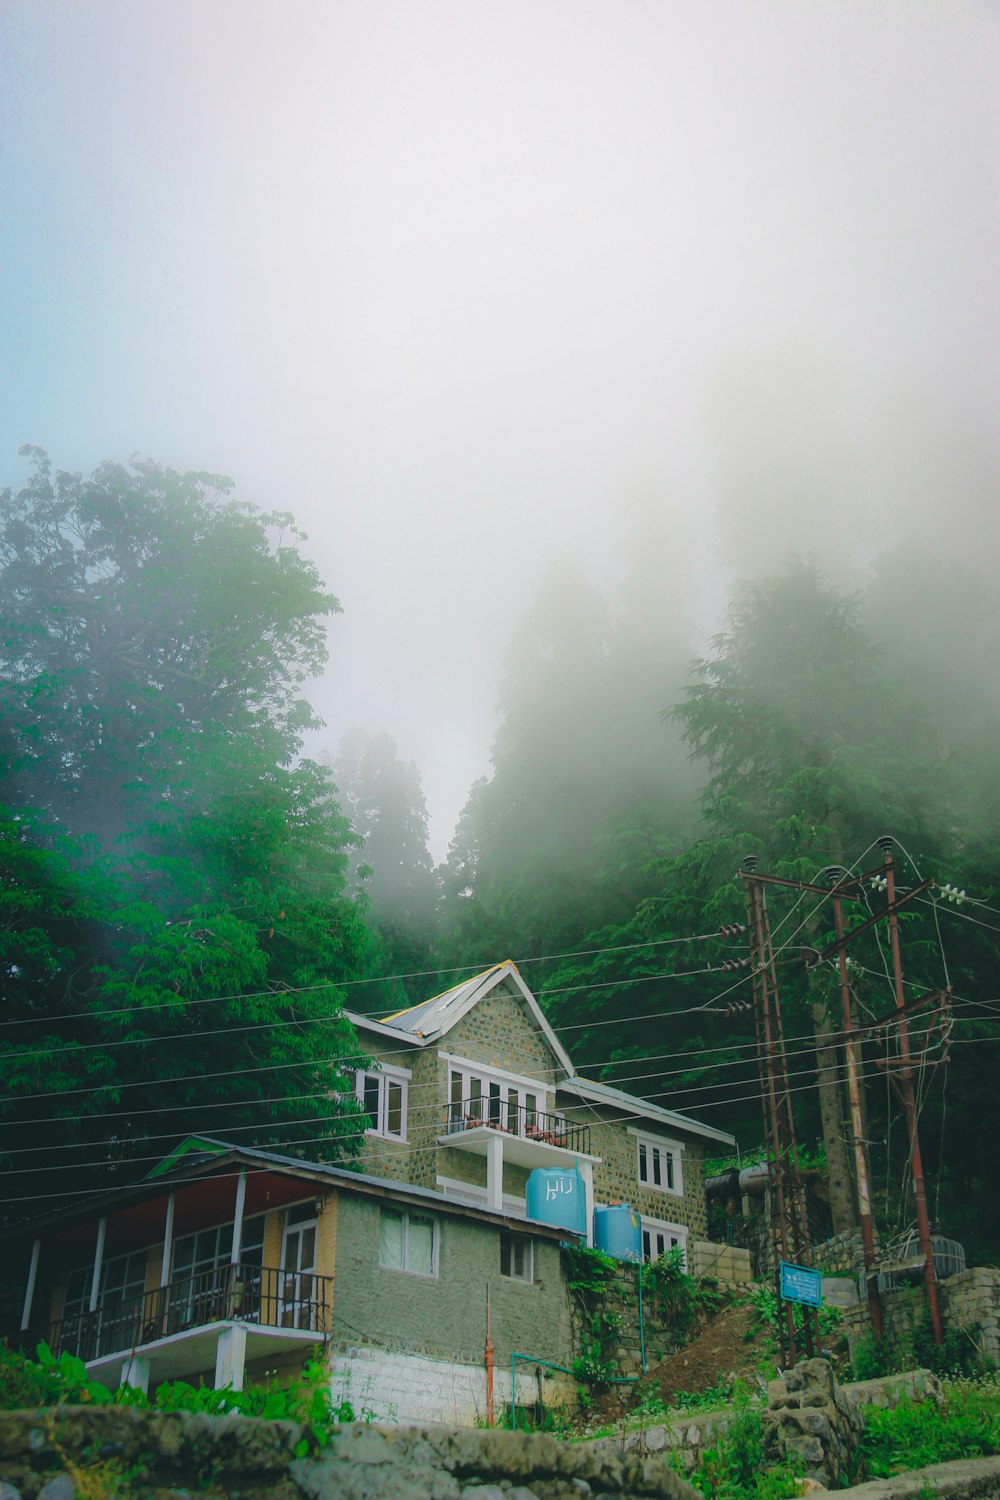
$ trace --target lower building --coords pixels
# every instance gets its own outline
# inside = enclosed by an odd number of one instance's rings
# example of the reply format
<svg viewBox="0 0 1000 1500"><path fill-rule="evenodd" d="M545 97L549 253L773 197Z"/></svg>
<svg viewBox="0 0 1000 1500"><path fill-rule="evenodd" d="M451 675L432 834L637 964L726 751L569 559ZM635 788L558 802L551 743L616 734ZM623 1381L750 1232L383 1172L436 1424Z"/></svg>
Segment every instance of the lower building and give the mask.
<svg viewBox="0 0 1000 1500"><path fill-rule="evenodd" d="M560 1268L560 1242L578 1238L569 1231L433 1190L203 1137L191 1137L140 1183L6 1234L5 1260L19 1255L25 1268L22 1315L12 1338L31 1353L40 1342L81 1357L92 1377L112 1387L125 1383L151 1391L169 1379L241 1389L246 1379L280 1378L294 1371L317 1345L329 1359L335 1394L347 1397L357 1412L388 1421L470 1423L487 1415L486 1343L492 1343L496 1403L510 1402L514 1368L519 1400L536 1401L538 1370L566 1362L572 1339L568 1293ZM555 1375L544 1393L549 1403L564 1391Z"/></svg>

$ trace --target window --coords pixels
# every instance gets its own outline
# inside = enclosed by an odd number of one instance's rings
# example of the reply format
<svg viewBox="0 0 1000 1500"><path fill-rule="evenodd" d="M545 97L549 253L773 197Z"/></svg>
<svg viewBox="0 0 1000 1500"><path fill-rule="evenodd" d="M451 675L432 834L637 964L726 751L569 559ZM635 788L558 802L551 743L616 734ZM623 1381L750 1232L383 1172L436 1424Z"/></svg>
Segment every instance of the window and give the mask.
<svg viewBox="0 0 1000 1500"><path fill-rule="evenodd" d="M384 1268L407 1271L429 1277L437 1277L437 1224L432 1217L421 1213L382 1208L380 1216L378 1255L379 1264Z"/></svg>
<svg viewBox="0 0 1000 1500"><path fill-rule="evenodd" d="M137 1322L144 1298L147 1252L143 1251L106 1259L102 1264L99 1295L95 1319L88 1323L93 1271L93 1265L73 1270L67 1277L62 1314L62 1336L68 1348L77 1342L83 1357L87 1359L128 1346L136 1339Z"/></svg>
<svg viewBox="0 0 1000 1500"><path fill-rule="evenodd" d="M680 1249L684 1257L685 1269L687 1264L687 1229L683 1226L664 1222L642 1216L641 1224L643 1259L648 1262L659 1258L673 1249Z"/></svg>
<svg viewBox="0 0 1000 1500"><path fill-rule="evenodd" d="M679 1143L652 1136L630 1132L637 1136L638 1180L640 1184L657 1191L683 1196L681 1157L681 1148Z"/></svg>
<svg viewBox="0 0 1000 1500"><path fill-rule="evenodd" d="M511 1279L529 1283L533 1281L533 1242L527 1237L504 1232L500 1235L500 1269L502 1275Z"/></svg>
<svg viewBox="0 0 1000 1500"><path fill-rule="evenodd" d="M375 1071L358 1071L356 1081L356 1095L372 1122L368 1133L394 1139L406 1140L406 1117L408 1082L409 1074L403 1070L385 1067Z"/></svg>
<svg viewBox="0 0 1000 1500"><path fill-rule="evenodd" d="M208 1323L233 1314L230 1284L233 1226L230 1222L178 1238L174 1241L167 1312L167 1331L172 1333L188 1327ZM255 1272L262 1267L263 1253L264 1215L256 1215L243 1221L239 1262L244 1277L248 1267ZM260 1277L250 1277L251 1286L259 1284Z"/></svg>
<svg viewBox="0 0 1000 1500"><path fill-rule="evenodd" d="M488 1124L514 1134L541 1138L544 1129L556 1130L556 1118L547 1112L548 1100L544 1084L515 1076L497 1073L456 1058L450 1062L448 1129L452 1133L480 1124Z"/></svg>

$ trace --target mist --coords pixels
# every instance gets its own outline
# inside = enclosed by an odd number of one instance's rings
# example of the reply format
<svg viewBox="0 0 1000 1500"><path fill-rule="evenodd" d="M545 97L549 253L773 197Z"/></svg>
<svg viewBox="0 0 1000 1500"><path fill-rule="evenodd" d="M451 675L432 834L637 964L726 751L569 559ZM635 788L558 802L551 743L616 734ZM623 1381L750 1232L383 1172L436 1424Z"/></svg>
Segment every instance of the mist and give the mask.
<svg viewBox="0 0 1000 1500"><path fill-rule="evenodd" d="M86 6L30 0L0 14L7 87L1 146L4 374L0 419L0 477L21 483L20 443L43 443L59 467L79 469L138 451L169 465L232 473L245 500L291 511L310 538L304 547L345 609L330 625L331 665L308 694L326 723L307 748L331 754L349 728L388 734L424 779L434 857L443 858L473 780L488 771L497 727L535 716L557 673L530 674L563 652L569 678L581 660L621 662L630 637L651 734L723 615L737 579L768 577L795 554L814 557L837 588L870 587L876 633L934 638L935 601L972 596L901 560L905 547L957 578L998 555L996 393L1000 390L998 16L988 3L645 4L352 4L90 0ZM622 712L615 697L555 739L565 748ZM984 579L975 640L995 639L995 599Z"/></svg>

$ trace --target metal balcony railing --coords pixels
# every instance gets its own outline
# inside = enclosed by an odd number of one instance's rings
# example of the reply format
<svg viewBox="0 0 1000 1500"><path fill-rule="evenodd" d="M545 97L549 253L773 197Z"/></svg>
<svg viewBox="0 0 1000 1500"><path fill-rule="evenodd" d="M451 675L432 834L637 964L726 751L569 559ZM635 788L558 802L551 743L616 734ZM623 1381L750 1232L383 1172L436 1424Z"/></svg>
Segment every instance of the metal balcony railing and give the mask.
<svg viewBox="0 0 1000 1500"><path fill-rule="evenodd" d="M20 1347L33 1350L43 1339L56 1355L65 1350L88 1362L103 1355L122 1352L219 1321L226 1320L310 1332L322 1337L329 1333L332 1278L311 1273L237 1263L218 1267L177 1279L144 1295L122 1298L120 1294L102 1296L93 1312L86 1310L51 1323L31 1327L19 1334Z"/></svg>
<svg viewBox="0 0 1000 1500"><path fill-rule="evenodd" d="M443 1107L446 1134L453 1135L484 1126L524 1139L546 1144L582 1154L590 1155L590 1127L573 1122L560 1115L545 1112L494 1096L481 1096L452 1102Z"/></svg>

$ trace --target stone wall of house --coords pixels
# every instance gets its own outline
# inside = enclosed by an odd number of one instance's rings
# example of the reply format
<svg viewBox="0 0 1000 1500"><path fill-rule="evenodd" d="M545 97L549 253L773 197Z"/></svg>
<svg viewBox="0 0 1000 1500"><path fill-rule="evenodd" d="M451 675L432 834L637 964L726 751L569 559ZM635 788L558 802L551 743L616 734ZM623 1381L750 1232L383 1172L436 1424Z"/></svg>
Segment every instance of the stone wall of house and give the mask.
<svg viewBox="0 0 1000 1500"><path fill-rule="evenodd" d="M562 1365L571 1346L569 1295L561 1273L557 1242L533 1237L533 1281L524 1282L500 1275L500 1225L438 1213L439 1237L438 1275L430 1277L378 1266L379 1202L342 1192L338 1209L336 1298L332 1329L335 1348L367 1344L475 1365L481 1364L486 1340L486 1286L490 1286L493 1340L498 1362L509 1361L512 1351Z"/></svg>
<svg viewBox="0 0 1000 1500"><path fill-rule="evenodd" d="M520 1432L410 1428L385 1430L369 1425L337 1426L319 1451L299 1424L179 1412L141 1411L124 1407L64 1407L55 1412L0 1412L0 1492L5 1500L63 1500L110 1492L129 1500L176 1500L177 1495L194 1493L212 1500L362 1500L491 1500L508 1493L520 1500L578 1500L589 1493L607 1500L701 1500L662 1457L623 1456ZM296 1457L296 1447L304 1442L313 1449L306 1457Z"/></svg>
<svg viewBox="0 0 1000 1500"><path fill-rule="evenodd" d="M491 1067L536 1079L551 1088L555 1081L555 1058L523 999L510 993L502 986L491 991L487 999L472 1009L447 1035L441 1044L442 1050Z"/></svg>
<svg viewBox="0 0 1000 1500"><path fill-rule="evenodd" d="M689 1230L691 1238L707 1239L707 1213L703 1182L704 1147L699 1139L684 1136L647 1121L622 1121L615 1118L615 1112L603 1106L569 1103L570 1095L564 1095L560 1101L562 1111L568 1119L590 1126L592 1154L602 1159L593 1168L595 1203L602 1204L624 1199L639 1213L666 1223L675 1223ZM636 1135L629 1133L628 1125L633 1123L645 1135L675 1142L681 1147L682 1193L665 1192L639 1183Z"/></svg>
<svg viewBox="0 0 1000 1500"><path fill-rule="evenodd" d="M395 1141L370 1133L366 1135L361 1156L361 1169L371 1175L427 1187L434 1187L436 1173L435 1160L436 1140L443 1130L443 1106L447 1095L441 1090L437 1055L433 1048L422 1049L401 1043L395 1038L383 1038L366 1031L363 1035L363 1043L375 1061L410 1070L405 1141Z"/></svg>

